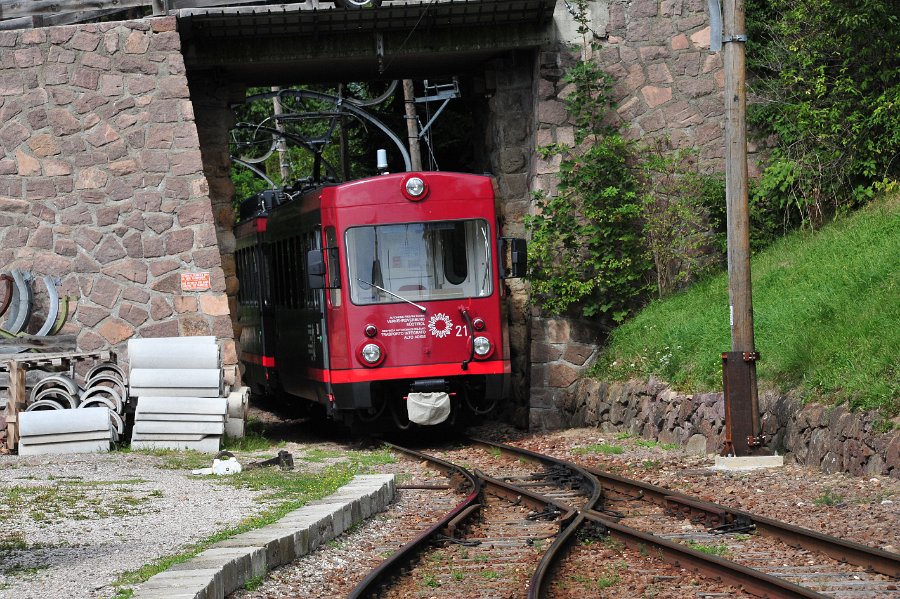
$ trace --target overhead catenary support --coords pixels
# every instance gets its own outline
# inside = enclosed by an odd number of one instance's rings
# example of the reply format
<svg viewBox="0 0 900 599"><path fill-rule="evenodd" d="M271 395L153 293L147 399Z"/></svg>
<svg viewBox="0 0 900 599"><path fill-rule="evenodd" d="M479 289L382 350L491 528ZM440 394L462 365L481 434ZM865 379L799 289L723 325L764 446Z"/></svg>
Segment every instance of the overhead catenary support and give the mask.
<svg viewBox="0 0 900 599"><path fill-rule="evenodd" d="M725 455L745 456L762 443L756 374L756 353L754 339L749 234L748 176L746 134L745 51L746 38L744 0L724 0L723 57L725 73L725 163L729 300L731 339L731 351L723 355L726 420L726 436Z"/></svg>

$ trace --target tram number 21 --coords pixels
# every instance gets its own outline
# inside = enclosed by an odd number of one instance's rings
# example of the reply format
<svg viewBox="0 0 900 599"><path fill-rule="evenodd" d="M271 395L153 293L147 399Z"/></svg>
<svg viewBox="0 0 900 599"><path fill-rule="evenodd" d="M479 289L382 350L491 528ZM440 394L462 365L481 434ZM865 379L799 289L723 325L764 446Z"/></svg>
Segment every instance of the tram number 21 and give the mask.
<svg viewBox="0 0 900 599"><path fill-rule="evenodd" d="M455 337L468 337L468 331L466 325L454 325L455 333Z"/></svg>

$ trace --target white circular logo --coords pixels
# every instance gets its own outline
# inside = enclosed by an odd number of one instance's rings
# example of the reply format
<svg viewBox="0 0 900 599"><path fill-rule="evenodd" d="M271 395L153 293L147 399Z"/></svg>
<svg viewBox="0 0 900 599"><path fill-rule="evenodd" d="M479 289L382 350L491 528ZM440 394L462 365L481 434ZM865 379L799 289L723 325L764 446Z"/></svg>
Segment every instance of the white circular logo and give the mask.
<svg viewBox="0 0 900 599"><path fill-rule="evenodd" d="M443 338L449 336L453 326L450 317L443 313L438 313L431 317L428 324L428 327L432 335L438 338Z"/></svg>

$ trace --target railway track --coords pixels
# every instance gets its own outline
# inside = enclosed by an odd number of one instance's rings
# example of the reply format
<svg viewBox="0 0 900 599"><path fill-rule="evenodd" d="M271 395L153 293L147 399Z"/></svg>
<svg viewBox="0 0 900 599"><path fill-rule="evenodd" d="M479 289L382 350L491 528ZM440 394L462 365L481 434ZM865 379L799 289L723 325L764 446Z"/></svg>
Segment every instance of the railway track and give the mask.
<svg viewBox="0 0 900 599"><path fill-rule="evenodd" d="M450 479L460 501L438 522L423 531L358 585L349 597L416 597L420 596L561 598L587 596L719 597L723 596L900 598L900 560L899 556L593 469L507 445L472 439L467 447L441 451L441 458L394 445L395 449L416 460L426 461ZM626 569L632 587L609 589Z"/></svg>

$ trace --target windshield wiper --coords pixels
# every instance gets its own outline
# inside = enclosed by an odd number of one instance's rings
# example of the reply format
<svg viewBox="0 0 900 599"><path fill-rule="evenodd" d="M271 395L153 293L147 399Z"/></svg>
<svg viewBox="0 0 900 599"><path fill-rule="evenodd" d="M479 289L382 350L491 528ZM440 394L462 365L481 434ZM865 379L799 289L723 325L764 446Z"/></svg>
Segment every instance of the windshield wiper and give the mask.
<svg viewBox="0 0 900 599"><path fill-rule="evenodd" d="M361 283L368 285L412 305L420 309L424 313L427 311L425 307L388 290L380 286L370 282L368 282L357 277L357 280Z"/></svg>

